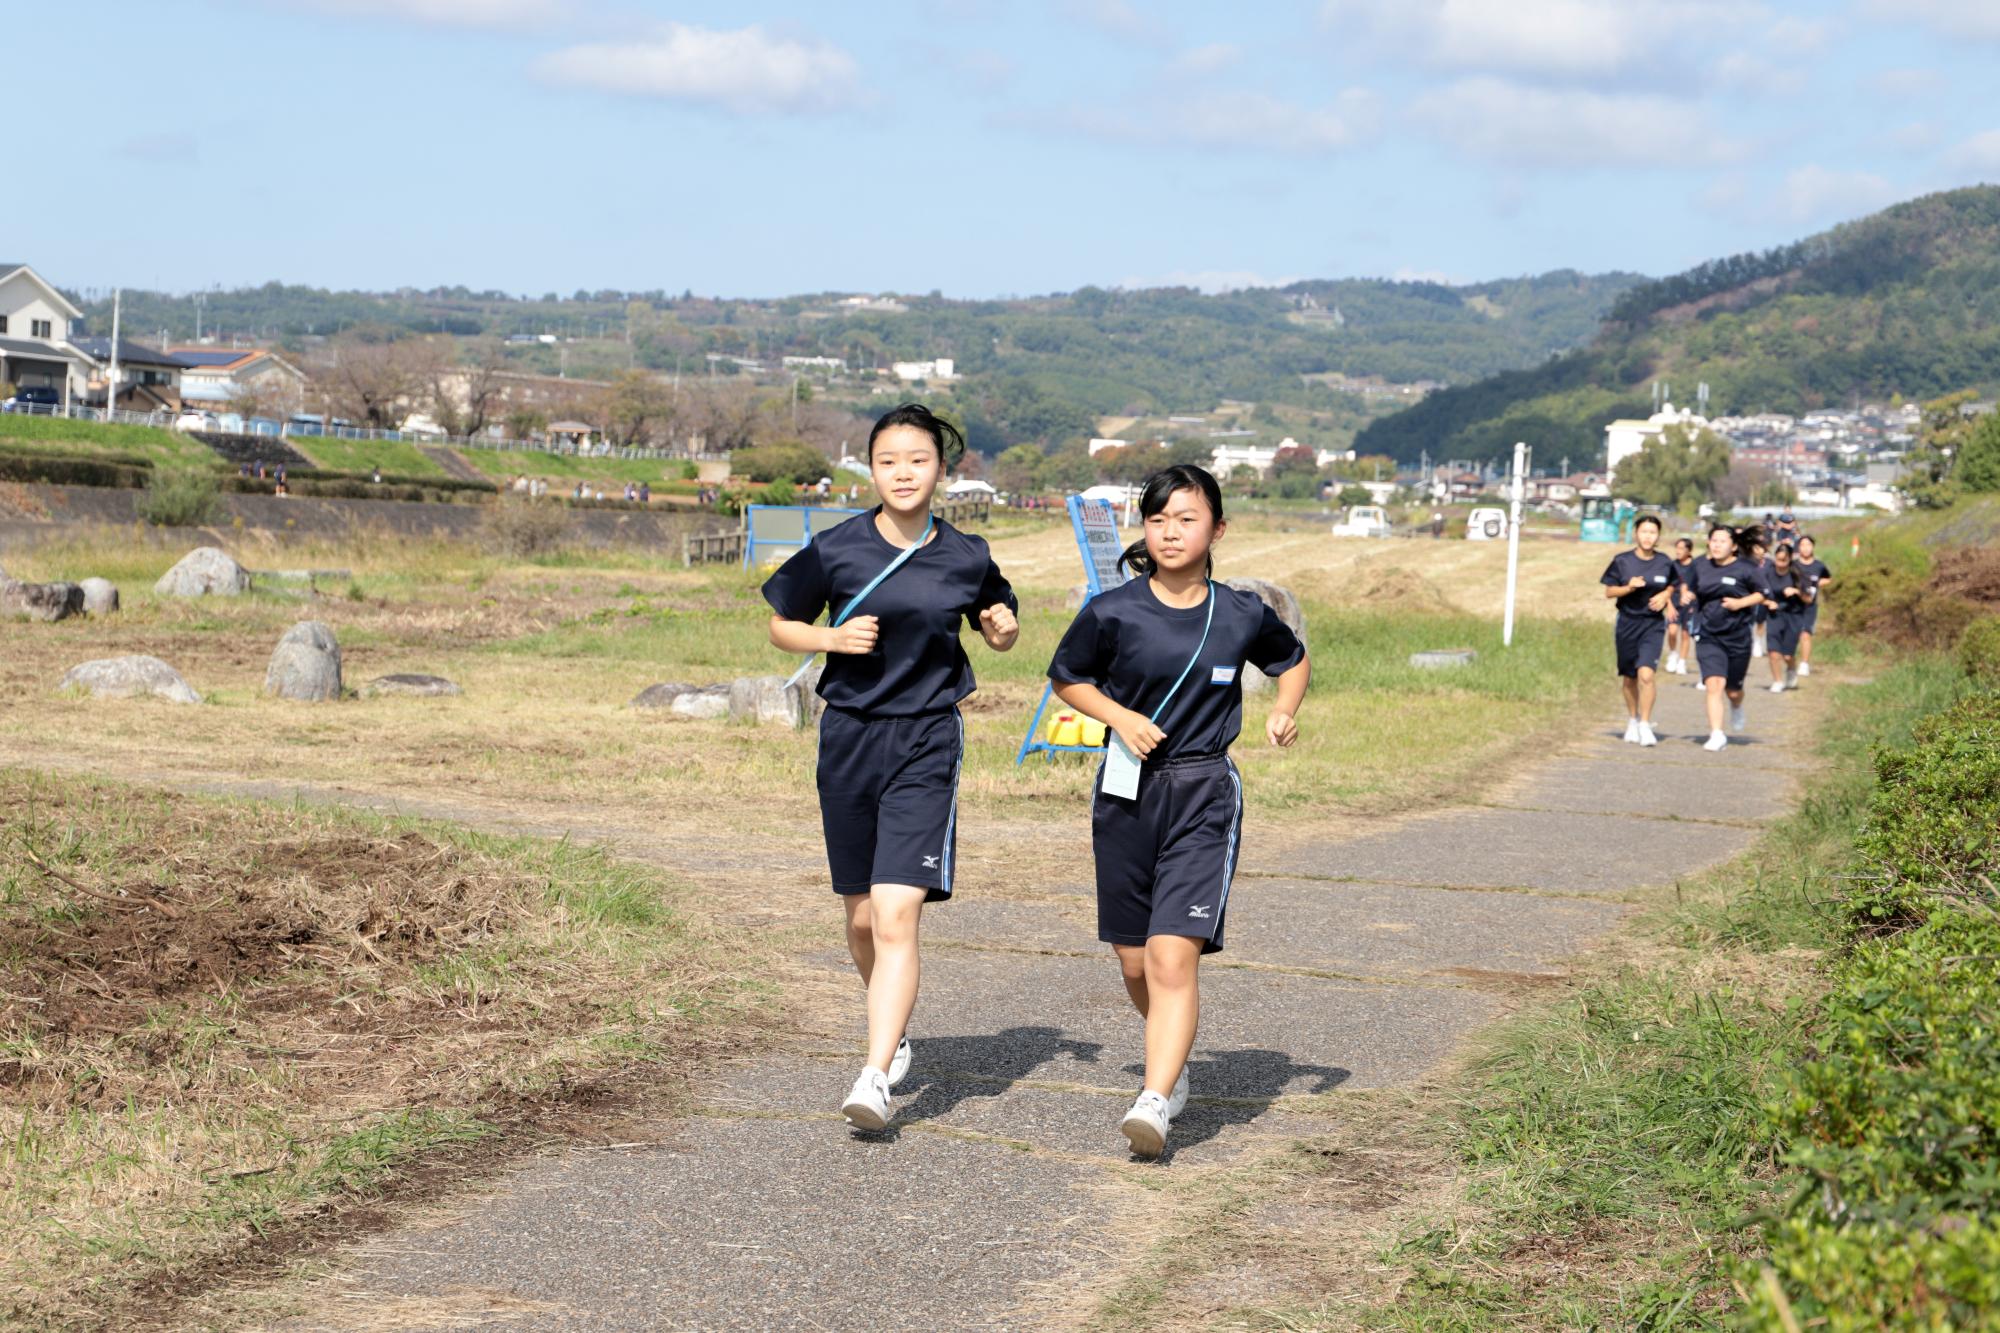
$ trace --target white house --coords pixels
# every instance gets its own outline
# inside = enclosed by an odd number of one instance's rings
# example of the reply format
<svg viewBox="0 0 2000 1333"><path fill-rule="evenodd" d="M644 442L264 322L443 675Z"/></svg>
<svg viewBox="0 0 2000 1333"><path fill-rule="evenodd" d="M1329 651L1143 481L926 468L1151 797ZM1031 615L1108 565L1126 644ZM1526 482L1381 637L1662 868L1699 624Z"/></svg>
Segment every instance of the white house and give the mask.
<svg viewBox="0 0 2000 1333"><path fill-rule="evenodd" d="M950 357L923 361L900 361L892 363L891 370L898 379L906 382L923 381L949 381L955 379L955 361Z"/></svg>
<svg viewBox="0 0 2000 1333"><path fill-rule="evenodd" d="M1226 478L1239 467L1251 470L1261 476L1267 473L1278 452L1277 446L1242 444L1238 445L1215 445L1212 452L1210 471L1219 479Z"/></svg>
<svg viewBox="0 0 2000 1333"><path fill-rule="evenodd" d="M69 343L71 321L81 319L83 313L26 264L0 262L0 381L22 388L52 389L64 403L81 396L89 375L89 363Z"/></svg>
<svg viewBox="0 0 2000 1333"><path fill-rule="evenodd" d="M136 412L177 411L181 408L180 386L184 363L175 355L119 338L115 359L110 337L80 337L71 339L71 347L79 354L84 367L83 396L100 406L105 402L114 359L117 369L116 409Z"/></svg>
<svg viewBox="0 0 2000 1333"><path fill-rule="evenodd" d="M284 419L304 408L306 378L303 372L275 353L261 349L222 349L207 347L172 347L167 350L182 363L181 388L183 401L221 407L251 397L268 402L261 415Z"/></svg>
<svg viewBox="0 0 2000 1333"><path fill-rule="evenodd" d="M1630 419L1614 420L1606 425L1606 471L1615 484L1615 472L1621 461L1640 452L1649 441L1659 438L1669 427L1684 426L1696 431L1710 425L1708 419L1687 408L1677 410L1668 402L1662 409L1644 420Z"/></svg>

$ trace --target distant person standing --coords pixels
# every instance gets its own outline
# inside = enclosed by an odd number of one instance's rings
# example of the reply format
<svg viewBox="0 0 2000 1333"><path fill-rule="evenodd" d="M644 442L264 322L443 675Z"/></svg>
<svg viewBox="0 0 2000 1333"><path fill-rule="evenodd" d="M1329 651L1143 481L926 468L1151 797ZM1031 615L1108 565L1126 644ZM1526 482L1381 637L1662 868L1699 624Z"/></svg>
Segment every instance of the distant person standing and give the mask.
<svg viewBox="0 0 2000 1333"><path fill-rule="evenodd" d="M1798 541L1797 562L1801 577L1813 592L1800 627L1796 673L1801 678L1810 676L1810 662L1821 596L1834 582L1828 566L1816 558L1816 543L1812 535L1802 535Z"/></svg>
<svg viewBox="0 0 2000 1333"><path fill-rule="evenodd" d="M1659 517L1645 513L1634 524L1635 548L1612 557L1601 578L1605 596L1616 600L1617 616L1614 631L1616 666L1628 714L1623 741L1649 747L1659 744L1650 719L1656 693L1655 672L1670 623L1679 617L1673 602L1680 571L1674 561L1656 549L1662 529Z"/></svg>
<svg viewBox="0 0 2000 1333"><path fill-rule="evenodd" d="M1430 526L1433 539L1441 539L1445 528L1445 517L1441 510L1434 510L1431 520Z"/></svg>

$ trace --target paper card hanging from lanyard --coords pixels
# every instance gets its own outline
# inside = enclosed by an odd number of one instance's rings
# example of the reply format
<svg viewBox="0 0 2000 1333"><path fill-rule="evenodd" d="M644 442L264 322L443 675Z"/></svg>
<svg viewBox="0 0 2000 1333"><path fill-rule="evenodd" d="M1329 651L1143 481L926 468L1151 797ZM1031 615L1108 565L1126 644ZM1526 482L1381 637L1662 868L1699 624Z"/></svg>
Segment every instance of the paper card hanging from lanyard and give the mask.
<svg viewBox="0 0 2000 1333"><path fill-rule="evenodd" d="M837 628L849 618L868 595L914 555L930 538L935 522L934 515L927 515L926 526L915 542L901 551L842 608L830 622L830 627ZM786 682L786 688L796 686L805 676L817 654L809 654L803 657L800 667ZM867 521L874 523L872 514Z"/></svg>
<svg viewBox="0 0 2000 1333"><path fill-rule="evenodd" d="M1105 794L1124 799L1136 799L1143 761L1127 747L1116 731L1112 730L1109 735L1101 787ZM1215 596L1211 580L1207 585L1207 611L1201 638L1193 654L1179 676L1150 715L1149 720L1157 722L1200 658L1212 625Z"/></svg>

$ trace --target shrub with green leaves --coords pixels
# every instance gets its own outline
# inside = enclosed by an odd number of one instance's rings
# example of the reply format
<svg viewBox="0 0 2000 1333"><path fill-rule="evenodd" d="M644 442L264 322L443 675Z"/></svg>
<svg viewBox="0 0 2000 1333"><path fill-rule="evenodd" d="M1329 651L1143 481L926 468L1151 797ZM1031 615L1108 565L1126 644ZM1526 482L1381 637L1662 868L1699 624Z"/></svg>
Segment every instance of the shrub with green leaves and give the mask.
<svg viewBox="0 0 2000 1333"><path fill-rule="evenodd" d="M148 524L164 527L199 527L214 523L221 516L222 506L217 476L212 470L200 468L158 468L151 473L136 506L137 515Z"/></svg>
<svg viewBox="0 0 2000 1333"><path fill-rule="evenodd" d="M1988 689L2000 689L2000 615L1983 617L1969 625L1960 637L1957 653L1962 668L1973 680Z"/></svg>
<svg viewBox="0 0 2000 1333"><path fill-rule="evenodd" d="M1874 888L1855 897L1856 922L1865 930L1879 930L1923 920L1924 904L1943 898L1971 897L1994 902L1993 874L2000 869L2000 693L1977 693L1918 724L1911 747L1879 751L1876 760L1877 784L1856 849L1880 879Z"/></svg>
<svg viewBox="0 0 2000 1333"><path fill-rule="evenodd" d="M1920 1227L1885 1223L1836 1229L1793 1218L1772 1229L1770 1262L1793 1322L1785 1325L1777 1301L1754 1273L1740 1279L1750 1298L1737 1317L1738 1327L1761 1330L1789 1327L1810 1328L1828 1333L1877 1333L1881 1330L1975 1330L2000 1328L2000 1224L1990 1219L1959 1218Z"/></svg>

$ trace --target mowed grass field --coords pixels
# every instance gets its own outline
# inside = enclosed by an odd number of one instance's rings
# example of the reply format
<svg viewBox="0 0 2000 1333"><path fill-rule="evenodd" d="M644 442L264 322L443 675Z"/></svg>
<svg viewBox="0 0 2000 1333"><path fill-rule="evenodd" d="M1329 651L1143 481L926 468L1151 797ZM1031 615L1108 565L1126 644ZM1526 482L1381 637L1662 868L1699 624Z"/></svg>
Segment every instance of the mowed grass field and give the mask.
<svg viewBox="0 0 2000 1333"><path fill-rule="evenodd" d="M809 732L637 712L627 702L648 684L789 672L794 661L768 647L758 574L733 568L683 569L661 552L571 550L524 562L457 545L361 534L333 545L243 534L232 553L251 568L345 569L313 594L155 600L151 583L184 552L130 531L70 531L4 558L16 578L112 578L126 607L109 619L0 626L0 1162L0 1322L102 1321L189 1287L254 1241L396 1178L409 1164L466 1151L591 1089L687 1063L782 1016L800 949L831 938ZM1386 814L1474 794L1588 708L1614 717L1601 547L1533 542L1523 549L1522 618L1512 650L1498 643L1504 547L1453 541L1348 542L1244 521L1219 549L1219 572L1283 582L1303 598L1317 674L1294 750L1265 747L1256 697L1245 706L1246 842L1309 838L1347 816ZM1022 599L1023 640L1005 656L966 636L982 686L965 707L970 745L961 791L960 884L980 896L1032 899L1088 879L1088 760L1013 762L1081 571L1066 527L1014 517L987 530ZM350 688L389 671L433 672L459 682L464 696L304 705L262 698L263 671L279 634L303 618L334 627ZM66 697L54 685L75 662L131 652L163 657L205 696L201 706ZM1410 669L1412 650L1475 647L1478 663L1451 673ZM321 802L368 803L414 819L323 808ZM573 830L605 845L522 837Z"/></svg>

